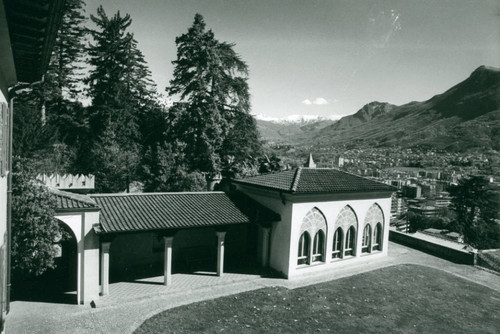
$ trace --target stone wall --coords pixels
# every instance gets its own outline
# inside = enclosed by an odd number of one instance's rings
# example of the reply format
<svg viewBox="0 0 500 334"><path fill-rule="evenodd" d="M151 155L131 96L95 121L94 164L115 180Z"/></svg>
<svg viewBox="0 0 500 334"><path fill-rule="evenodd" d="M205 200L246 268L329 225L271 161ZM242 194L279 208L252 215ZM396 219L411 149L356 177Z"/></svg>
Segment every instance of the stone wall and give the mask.
<svg viewBox="0 0 500 334"><path fill-rule="evenodd" d="M407 234L391 230L389 235L390 241L396 242L406 246L420 250L435 256L443 258L457 263L473 265L475 264L476 254L472 252L455 249L447 247L442 245L418 238L409 234Z"/></svg>

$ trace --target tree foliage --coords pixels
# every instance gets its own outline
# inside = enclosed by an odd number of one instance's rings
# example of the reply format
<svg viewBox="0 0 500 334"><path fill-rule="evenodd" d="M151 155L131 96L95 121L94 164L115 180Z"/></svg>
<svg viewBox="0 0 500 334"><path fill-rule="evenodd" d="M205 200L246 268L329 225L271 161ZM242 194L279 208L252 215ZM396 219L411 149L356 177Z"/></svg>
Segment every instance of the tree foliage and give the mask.
<svg viewBox="0 0 500 334"><path fill-rule="evenodd" d="M99 176L98 191L122 191L128 188L128 184L136 179L140 161L141 143L141 118L148 119L147 115L156 104L154 93L154 85L150 77L150 72L133 36L127 29L131 25L132 21L129 15L122 16L119 11L110 18L105 12L101 5L97 10L97 15L89 16L97 28L89 32L95 41L89 45L90 63L93 67L88 78L90 88L89 93L92 100L92 106L88 108L89 131L86 149L80 150L78 162L88 165L83 168L86 172L95 174Z"/></svg>
<svg viewBox="0 0 500 334"><path fill-rule="evenodd" d="M208 30L201 14L196 14L192 25L186 33L176 38L177 52L177 59L173 61L174 69L173 77L167 90L169 94L178 96L180 100L169 111L169 131L170 139L177 139L183 144L182 149L188 169L192 171L198 170L212 175L220 172L224 155L234 155L234 162L241 162L256 152L260 147L254 122L250 118L250 96L248 88L248 66L234 50L234 44L217 41L212 30Z"/></svg>
<svg viewBox="0 0 500 334"><path fill-rule="evenodd" d="M81 0L66 0L64 7L64 13L58 33L45 79L44 89L49 93L49 98L61 100L66 99L73 99L77 98L82 89L81 85L84 56L85 56L85 40L87 33L85 26L86 20L84 8L85 3Z"/></svg>
<svg viewBox="0 0 500 334"><path fill-rule="evenodd" d="M46 270L55 267L54 258L56 254L53 244L62 234L60 226L54 217L55 201L45 187L36 183L34 180L33 175L26 166L26 160L15 160L13 173L12 206L12 269L14 277L23 278L42 275Z"/></svg>
<svg viewBox="0 0 500 334"><path fill-rule="evenodd" d="M456 213L456 220L452 228L458 232L463 233L465 242L479 249L494 248L498 248L500 244L499 205L497 196L490 190L488 180L480 176L469 176L471 177L462 178L457 185L450 187L450 194L453 196L451 206Z"/></svg>

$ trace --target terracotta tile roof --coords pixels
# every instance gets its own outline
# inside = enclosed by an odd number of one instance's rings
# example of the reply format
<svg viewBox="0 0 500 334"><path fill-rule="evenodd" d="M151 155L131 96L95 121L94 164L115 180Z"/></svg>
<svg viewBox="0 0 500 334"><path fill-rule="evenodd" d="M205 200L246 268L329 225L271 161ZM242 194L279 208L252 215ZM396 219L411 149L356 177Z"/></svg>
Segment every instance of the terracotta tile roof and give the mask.
<svg viewBox="0 0 500 334"><path fill-rule="evenodd" d="M395 188L386 184L341 171L336 169L324 168L310 168L300 167L292 170L234 180L232 182L291 193L331 193L354 192L391 191L397 190Z"/></svg>
<svg viewBox="0 0 500 334"><path fill-rule="evenodd" d="M93 208L98 209L96 202L89 197L85 195L78 194L62 191L52 188L48 187L50 193L54 195L57 204L56 211L63 211L84 209L88 209Z"/></svg>
<svg viewBox="0 0 500 334"><path fill-rule="evenodd" d="M108 233L187 228L198 227L216 226L232 224L249 223L250 219L240 211L224 192L200 192L198 193L154 193L132 194L101 194L91 195L101 209L100 220L102 233Z"/></svg>

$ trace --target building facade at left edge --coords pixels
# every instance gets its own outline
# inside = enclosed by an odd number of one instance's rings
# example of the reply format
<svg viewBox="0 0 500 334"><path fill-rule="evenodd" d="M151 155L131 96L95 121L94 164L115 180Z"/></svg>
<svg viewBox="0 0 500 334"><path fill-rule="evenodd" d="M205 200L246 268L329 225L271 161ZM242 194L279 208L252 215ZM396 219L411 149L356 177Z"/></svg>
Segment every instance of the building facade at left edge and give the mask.
<svg viewBox="0 0 500 334"><path fill-rule="evenodd" d="M23 87L43 80L43 76L47 69L57 32L62 19L65 0L0 0L0 312L0 333L4 331L5 318L9 311L10 293L10 235L12 146L13 113L15 112L15 94L17 87Z"/></svg>

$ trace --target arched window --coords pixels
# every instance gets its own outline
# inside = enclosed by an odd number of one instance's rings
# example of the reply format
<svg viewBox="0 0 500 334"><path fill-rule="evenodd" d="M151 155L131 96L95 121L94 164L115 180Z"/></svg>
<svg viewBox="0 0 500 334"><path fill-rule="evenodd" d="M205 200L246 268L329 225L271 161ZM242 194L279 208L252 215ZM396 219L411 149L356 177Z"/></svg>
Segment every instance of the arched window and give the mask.
<svg viewBox="0 0 500 334"><path fill-rule="evenodd" d="M332 257L333 258L341 258L342 256L343 235L343 234L342 230L339 226L335 232L333 240Z"/></svg>
<svg viewBox="0 0 500 334"><path fill-rule="evenodd" d="M323 261L324 245L324 234L322 230L319 230L315 235L313 240L312 261L313 262Z"/></svg>
<svg viewBox="0 0 500 334"><path fill-rule="evenodd" d="M301 236L299 240L298 249L298 265L307 264L309 264L310 244L310 237L308 233L304 231Z"/></svg>
<svg viewBox="0 0 500 334"><path fill-rule="evenodd" d="M356 232L358 228L358 222L357 217L353 209L349 205L345 205L340 212L337 218L335 225L340 228L345 232L343 243L343 248L341 251L341 257L350 256L355 256L355 248Z"/></svg>
<svg viewBox="0 0 500 334"><path fill-rule="evenodd" d="M312 208L305 216L302 221L300 232L301 235L299 241L298 258L297 263L300 265L309 264L313 262L324 261L325 238L327 227L326 220L320 210L316 208Z"/></svg>
<svg viewBox="0 0 500 334"><path fill-rule="evenodd" d="M371 241L371 245L367 247L368 251L372 250L382 250L382 228L384 220L384 215L382 210L380 206L374 202L368 210L365 220L365 224L370 226L371 231L373 231L373 236ZM364 237L363 239L363 247L364 245ZM364 248L362 252L365 252Z"/></svg>
<svg viewBox="0 0 500 334"><path fill-rule="evenodd" d="M346 238L344 250L344 255L347 256L351 256L355 255L355 230L354 226L351 226L348 230L346 234Z"/></svg>
<svg viewBox="0 0 500 334"><path fill-rule="evenodd" d="M379 222L375 227L373 237L373 242L372 249L375 250L382 250L382 226Z"/></svg>
<svg viewBox="0 0 500 334"><path fill-rule="evenodd" d="M363 231L362 248L362 253L367 253L371 251L370 247L371 237L371 229L370 225L366 225Z"/></svg>

